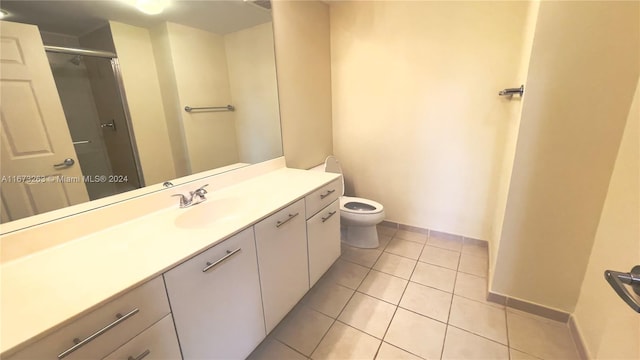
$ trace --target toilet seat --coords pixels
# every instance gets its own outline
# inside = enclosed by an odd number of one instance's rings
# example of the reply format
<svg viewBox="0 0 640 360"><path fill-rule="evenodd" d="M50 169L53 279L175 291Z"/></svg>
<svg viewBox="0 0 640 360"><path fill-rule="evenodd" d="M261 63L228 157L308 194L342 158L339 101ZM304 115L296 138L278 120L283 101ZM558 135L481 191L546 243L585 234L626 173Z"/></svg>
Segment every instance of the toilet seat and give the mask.
<svg viewBox="0 0 640 360"><path fill-rule="evenodd" d="M380 213L385 210L383 206L379 203L372 200L363 198L355 197L342 196L340 199L340 211L353 214L376 214ZM346 207L350 203L355 203L354 206ZM374 209L368 211L367 207L373 207ZM360 206L357 204L362 204Z"/></svg>

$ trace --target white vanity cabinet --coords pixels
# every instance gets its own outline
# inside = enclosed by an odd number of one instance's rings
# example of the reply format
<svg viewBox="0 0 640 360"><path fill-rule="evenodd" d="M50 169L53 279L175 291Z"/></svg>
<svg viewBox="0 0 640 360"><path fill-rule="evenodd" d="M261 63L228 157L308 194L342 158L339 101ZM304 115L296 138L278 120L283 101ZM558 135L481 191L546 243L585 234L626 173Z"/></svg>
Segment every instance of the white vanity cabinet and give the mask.
<svg viewBox="0 0 640 360"><path fill-rule="evenodd" d="M72 322L19 352L3 359L11 360L26 359L101 359L170 313L164 284L161 277L157 277ZM161 341L176 341L175 334L167 334Z"/></svg>
<svg viewBox="0 0 640 360"><path fill-rule="evenodd" d="M181 359L181 355L171 315L167 315L161 320L119 348L103 360L159 360L171 359L176 360Z"/></svg>
<svg viewBox="0 0 640 360"><path fill-rule="evenodd" d="M265 319L267 334L271 331L305 294L309 288L307 249L305 213L305 204L303 198L261 221L255 225L256 241Z"/></svg>
<svg viewBox="0 0 640 360"><path fill-rule="evenodd" d="M340 255L341 250L340 245L340 213L339 200L333 200L335 201L307 220L308 257L309 261L309 278L310 286L314 285L336 260Z"/></svg>
<svg viewBox="0 0 640 360"><path fill-rule="evenodd" d="M164 275L177 333L184 359L244 359L265 337L264 322L253 229L249 228L217 244L213 247L168 271Z"/></svg>

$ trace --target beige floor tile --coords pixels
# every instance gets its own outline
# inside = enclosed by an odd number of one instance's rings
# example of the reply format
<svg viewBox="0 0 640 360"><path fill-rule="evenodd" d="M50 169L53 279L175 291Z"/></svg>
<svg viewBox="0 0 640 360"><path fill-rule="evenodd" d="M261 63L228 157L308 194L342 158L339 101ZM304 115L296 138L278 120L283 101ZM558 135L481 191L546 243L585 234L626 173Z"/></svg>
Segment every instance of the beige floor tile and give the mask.
<svg viewBox="0 0 640 360"><path fill-rule="evenodd" d="M375 359L378 360L419 360L422 359L414 355L396 347L385 342L383 342L381 346Z"/></svg>
<svg viewBox="0 0 640 360"><path fill-rule="evenodd" d="M315 359L373 359L379 347L381 340L375 338L358 330L336 321L310 358Z"/></svg>
<svg viewBox="0 0 640 360"><path fill-rule="evenodd" d="M455 284L454 294L460 296L503 309L504 305L488 301L487 298L487 280L486 278L464 273L458 271Z"/></svg>
<svg viewBox="0 0 640 360"><path fill-rule="evenodd" d="M382 339L384 335L396 309L396 306L361 293L355 293L341 314L338 320L378 338Z"/></svg>
<svg viewBox="0 0 640 360"><path fill-rule="evenodd" d="M456 274L455 271L434 265L418 262L411 278L411 281L417 282L421 284L449 292L453 292Z"/></svg>
<svg viewBox="0 0 640 360"><path fill-rule="evenodd" d="M396 305L398 304L406 286L408 281L391 275L373 270L371 270L358 289L358 291L369 295Z"/></svg>
<svg viewBox="0 0 640 360"><path fill-rule="evenodd" d="M386 252L384 252L378 259L376 263L373 267L373 269L393 275L406 279L410 278L415 266L418 261L404 257Z"/></svg>
<svg viewBox="0 0 640 360"><path fill-rule="evenodd" d="M307 293L303 299L303 303L309 307L324 314L336 319L353 294L354 290L332 282L329 279L323 278Z"/></svg>
<svg viewBox="0 0 640 360"><path fill-rule="evenodd" d="M320 342L322 338L330 327L334 320L327 316L305 306L298 306L291 311L274 330L274 337L285 344L306 356L310 356L313 351Z"/></svg>
<svg viewBox="0 0 640 360"><path fill-rule="evenodd" d="M532 355L511 348L509 349L510 353L510 359L513 360L536 360L540 359Z"/></svg>
<svg viewBox="0 0 640 360"><path fill-rule="evenodd" d="M455 235L448 234L431 231L427 243L429 245L446 249L460 252L462 247L462 237Z"/></svg>
<svg viewBox="0 0 640 360"><path fill-rule="evenodd" d="M420 261L444 267L455 270L457 270L460 256L460 253L455 251L449 250L428 245L425 246L419 259Z"/></svg>
<svg viewBox="0 0 640 360"><path fill-rule="evenodd" d="M468 331L507 345L507 334L505 314L505 310L482 303L464 298L454 295L449 320L449 324Z"/></svg>
<svg viewBox="0 0 640 360"><path fill-rule="evenodd" d="M394 238L397 238L409 241L417 242L423 244L425 244L427 240L427 235L421 233L404 230L399 230L395 233Z"/></svg>
<svg viewBox="0 0 640 360"><path fill-rule="evenodd" d="M511 311L507 311L507 315L510 347L544 359L580 359L575 345L572 340L569 329L565 324L546 319L542 319L531 315L524 315Z"/></svg>
<svg viewBox="0 0 640 360"><path fill-rule="evenodd" d="M369 271L369 268L354 263L349 261L338 259L327 272L323 277L333 282L356 290Z"/></svg>
<svg viewBox="0 0 640 360"><path fill-rule="evenodd" d="M483 277L487 277L488 269L488 261L487 257L479 257L463 253L461 256L458 271L475 275Z"/></svg>
<svg viewBox="0 0 640 360"><path fill-rule="evenodd" d="M464 238L463 242L462 251L460 252L474 256L488 258L488 243L484 242L478 242L477 240L469 239Z"/></svg>
<svg viewBox="0 0 640 360"><path fill-rule="evenodd" d="M444 340L446 325L442 323L415 313L399 308L397 311L385 336L384 341L411 353L427 359L439 359L442 351Z"/></svg>
<svg viewBox="0 0 640 360"><path fill-rule="evenodd" d="M378 237L379 241L379 245L377 249L380 250L384 250L392 238L392 236L384 235L379 235Z"/></svg>
<svg viewBox="0 0 640 360"><path fill-rule="evenodd" d="M248 360L306 360L307 358L280 342L270 337L268 337L259 345L247 359Z"/></svg>
<svg viewBox="0 0 640 360"><path fill-rule="evenodd" d="M442 359L447 360L476 359L509 360L509 351L507 346L498 343L460 329L448 325Z"/></svg>
<svg viewBox="0 0 640 360"><path fill-rule="evenodd" d="M379 235L393 236L396 233L397 229L398 228L392 227L394 228L382 225L377 225L377 231Z"/></svg>
<svg viewBox="0 0 640 360"><path fill-rule="evenodd" d="M407 287L399 305L401 307L416 312L420 314L446 323L448 319L452 295L453 294L412 282L410 282Z"/></svg>
<svg viewBox="0 0 640 360"><path fill-rule="evenodd" d="M348 261L359 264L366 267L371 268L377 260L383 251L379 249L368 249L356 248L345 244L341 244L341 258Z"/></svg>
<svg viewBox="0 0 640 360"><path fill-rule="evenodd" d="M397 238L393 238L390 242L385 249L385 252L391 253L412 259L417 260L420 256L422 249L424 245L416 242L404 240Z"/></svg>

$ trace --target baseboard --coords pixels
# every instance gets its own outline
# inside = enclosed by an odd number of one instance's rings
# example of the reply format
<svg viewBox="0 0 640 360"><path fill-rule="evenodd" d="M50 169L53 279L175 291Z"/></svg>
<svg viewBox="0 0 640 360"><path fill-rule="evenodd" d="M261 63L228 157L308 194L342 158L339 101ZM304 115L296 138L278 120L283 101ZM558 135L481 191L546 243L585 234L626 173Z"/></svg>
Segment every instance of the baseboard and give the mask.
<svg viewBox="0 0 640 360"><path fill-rule="evenodd" d="M515 309L563 323L567 323L570 317L569 313L559 310L530 302L520 299L514 298L493 292L489 291L487 298L488 301L500 304Z"/></svg>
<svg viewBox="0 0 640 360"><path fill-rule="evenodd" d="M455 240L463 240L465 244L470 244L488 247L488 240L483 240L477 239L455 234L438 231L426 228L419 227L386 220L384 220L378 225L398 230L403 230L420 233L427 235L433 235L441 238Z"/></svg>
<svg viewBox="0 0 640 360"><path fill-rule="evenodd" d="M398 229L398 223L397 223L390 221L384 220L378 225L395 229Z"/></svg>
<svg viewBox="0 0 640 360"><path fill-rule="evenodd" d="M576 346L579 355L581 359L586 360L592 359L587 348L580 330L576 319L574 314L570 314L568 325L569 326L570 332Z"/></svg>
<svg viewBox="0 0 640 360"><path fill-rule="evenodd" d="M428 235L430 234L430 230L428 229L414 226L402 224L398 223L398 229L401 230L409 231L423 234Z"/></svg>

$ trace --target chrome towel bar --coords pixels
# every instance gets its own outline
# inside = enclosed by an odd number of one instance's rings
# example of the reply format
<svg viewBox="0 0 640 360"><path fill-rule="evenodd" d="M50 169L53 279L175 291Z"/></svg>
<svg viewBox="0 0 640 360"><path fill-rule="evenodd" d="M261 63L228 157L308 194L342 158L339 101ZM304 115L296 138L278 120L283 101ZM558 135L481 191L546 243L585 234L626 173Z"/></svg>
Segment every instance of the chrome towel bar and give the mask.
<svg viewBox="0 0 640 360"><path fill-rule="evenodd" d="M511 97L516 94L517 94L521 97L523 96L524 90L524 85L522 85L518 88L507 88L498 92L499 96L507 96Z"/></svg>
<svg viewBox="0 0 640 360"><path fill-rule="evenodd" d="M208 107L195 107L185 106L184 110L187 112L203 110L208 111L234 111L235 107L231 105L226 105L228 106Z"/></svg>

